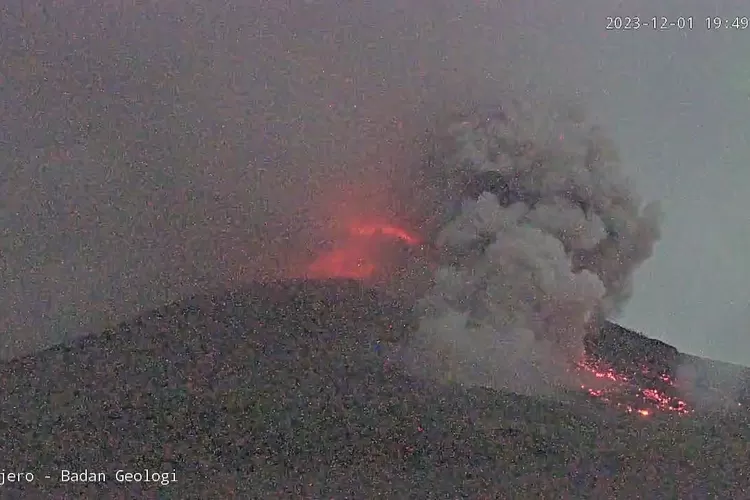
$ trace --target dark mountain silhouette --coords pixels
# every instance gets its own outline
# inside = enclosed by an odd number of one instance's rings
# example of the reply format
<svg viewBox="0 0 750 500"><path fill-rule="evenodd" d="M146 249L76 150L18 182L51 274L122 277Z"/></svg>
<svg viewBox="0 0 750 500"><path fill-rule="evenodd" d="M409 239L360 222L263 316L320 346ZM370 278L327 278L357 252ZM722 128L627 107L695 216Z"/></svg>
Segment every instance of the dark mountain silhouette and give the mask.
<svg viewBox="0 0 750 500"><path fill-rule="evenodd" d="M739 413L718 412L682 417L666 414L644 419L607 408L583 396L562 402L476 388L439 386L412 378L387 361L386 352L409 329L409 312L376 292L349 281L290 281L206 294L160 308L106 332L0 365L1 425L0 455L5 472L2 498L465 498L749 498L747 420ZM588 347L627 366L643 361L676 369L676 350L611 324ZM176 483L118 483L115 471L142 472L173 473ZM106 474L105 482L62 483L62 470ZM10 482L16 472L34 473L33 482Z"/></svg>

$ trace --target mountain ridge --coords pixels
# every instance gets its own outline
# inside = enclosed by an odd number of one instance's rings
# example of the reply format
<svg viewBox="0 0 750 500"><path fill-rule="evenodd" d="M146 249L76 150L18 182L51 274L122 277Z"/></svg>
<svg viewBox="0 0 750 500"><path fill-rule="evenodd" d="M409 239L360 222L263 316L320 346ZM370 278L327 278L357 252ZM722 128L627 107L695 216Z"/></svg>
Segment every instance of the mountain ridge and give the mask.
<svg viewBox="0 0 750 500"><path fill-rule="evenodd" d="M34 483L5 483L6 497L124 495L183 498L359 498L376 496L426 498L559 498L566 495L581 498L629 498L648 487L657 498L708 498L708 494L740 499L750 491L747 476L747 426L734 414L710 419L663 414L647 420L613 410L584 397L563 402L483 389L438 385L412 378L388 362L384 343L392 342L408 318L398 304L354 282L301 281L266 284L197 296L161 307L105 332L0 365L0 426L5 432L0 447L4 470L34 471ZM115 470L175 472L176 483L117 483ZM106 482L62 483L57 475L60 470L106 472Z"/></svg>

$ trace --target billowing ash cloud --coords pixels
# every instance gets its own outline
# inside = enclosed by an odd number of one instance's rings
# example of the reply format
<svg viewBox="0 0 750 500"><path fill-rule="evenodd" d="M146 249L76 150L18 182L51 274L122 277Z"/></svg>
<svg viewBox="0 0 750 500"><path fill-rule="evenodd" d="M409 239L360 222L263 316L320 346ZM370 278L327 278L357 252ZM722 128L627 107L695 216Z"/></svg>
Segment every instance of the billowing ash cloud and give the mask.
<svg viewBox="0 0 750 500"><path fill-rule="evenodd" d="M513 100L499 106L460 116L434 136L435 146L427 177L447 179L446 203L455 208L447 211L434 236L440 261L432 286L420 302L421 320L412 343L421 367L428 367L430 374L460 382L532 392L569 383L571 362L581 358L586 329L599 318L613 314L629 296L631 273L650 255L658 234L659 208L654 204L644 206L622 174L616 148L598 127L589 125L568 107L534 108Z"/></svg>

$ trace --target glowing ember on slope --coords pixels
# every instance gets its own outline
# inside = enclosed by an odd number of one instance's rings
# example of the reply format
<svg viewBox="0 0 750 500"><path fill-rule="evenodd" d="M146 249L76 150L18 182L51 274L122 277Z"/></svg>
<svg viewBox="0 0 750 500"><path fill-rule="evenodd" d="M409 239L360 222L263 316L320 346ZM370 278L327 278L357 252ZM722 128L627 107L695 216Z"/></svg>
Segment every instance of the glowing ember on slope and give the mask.
<svg viewBox="0 0 750 500"><path fill-rule="evenodd" d="M372 277L380 266L383 255L379 243L386 241L390 242L401 241L412 246L420 243L419 239L406 230L395 225L375 223L354 223L349 226L346 234L334 249L318 257L308 268L307 273L308 277L317 278L341 278L364 279Z"/></svg>
<svg viewBox="0 0 750 500"><path fill-rule="evenodd" d="M668 389L674 387L673 379L665 374L660 374L656 377L665 390L661 390L656 387L643 388L635 378L618 372L611 367L601 362L589 359L578 364L578 369L601 380L609 382L607 388L596 388L585 385L580 386L589 396L611 404L629 413L636 413L646 417L653 414L655 410L680 414L687 414L692 412L685 402L677 397L668 394ZM641 371L642 375L651 379L651 383L657 383L653 378L651 371L644 367Z"/></svg>

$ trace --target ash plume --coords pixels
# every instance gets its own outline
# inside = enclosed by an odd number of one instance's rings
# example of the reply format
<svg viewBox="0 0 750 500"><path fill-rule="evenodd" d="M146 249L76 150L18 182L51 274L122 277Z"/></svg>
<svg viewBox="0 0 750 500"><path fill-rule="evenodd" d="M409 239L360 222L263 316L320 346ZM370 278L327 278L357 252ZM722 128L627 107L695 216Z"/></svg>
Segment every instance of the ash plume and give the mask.
<svg viewBox="0 0 750 500"><path fill-rule="evenodd" d="M434 148L425 178L443 179L443 203L454 208L445 210L433 234L439 261L432 285L419 302L420 322L411 344L412 364L432 375L461 382L535 393L570 384L572 363L583 357L583 335L601 319L615 313L629 297L632 272L650 255L659 235L659 208L654 202L643 207L631 184L622 176L615 146L599 127L593 126L567 106L532 107L515 99L502 104L456 116L433 136Z"/></svg>

